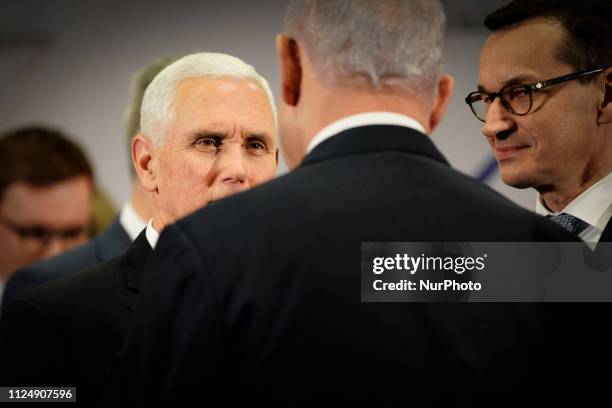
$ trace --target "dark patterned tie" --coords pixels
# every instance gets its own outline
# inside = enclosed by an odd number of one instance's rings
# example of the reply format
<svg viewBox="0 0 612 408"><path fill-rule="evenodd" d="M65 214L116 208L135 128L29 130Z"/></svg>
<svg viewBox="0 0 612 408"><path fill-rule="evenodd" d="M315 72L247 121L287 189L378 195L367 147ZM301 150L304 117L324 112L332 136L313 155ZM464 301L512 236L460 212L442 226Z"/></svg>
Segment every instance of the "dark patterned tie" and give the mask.
<svg viewBox="0 0 612 408"><path fill-rule="evenodd" d="M562 213L548 218L570 232L576 235L578 235L584 231L585 229L589 227L589 224L576 217L565 213Z"/></svg>

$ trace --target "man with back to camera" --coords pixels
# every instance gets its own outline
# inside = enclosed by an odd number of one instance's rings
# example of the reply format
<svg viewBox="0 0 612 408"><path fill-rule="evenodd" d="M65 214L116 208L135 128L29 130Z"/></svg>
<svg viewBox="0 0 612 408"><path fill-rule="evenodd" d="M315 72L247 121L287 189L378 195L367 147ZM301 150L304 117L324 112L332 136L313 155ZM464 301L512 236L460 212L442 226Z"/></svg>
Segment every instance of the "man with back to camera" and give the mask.
<svg viewBox="0 0 612 408"><path fill-rule="evenodd" d="M609 40L612 36L612 5L611 1L521 0L512 2L490 14L485 20L485 25L491 32L480 55L479 90L466 98L474 113L484 124L483 131L498 161L501 177L506 184L519 188L532 187L538 191L537 213L551 218L585 241L597 246L595 253L585 252L585 261L598 265L600 271L610 270L610 242L612 235L612 55ZM612 364L612 334L607 324L610 312L606 304L593 303L581 304L551 304L555 319L553 341L551 345L559 373L557 386L569 392L598 391L607 387L606 377L598 375Z"/></svg>
<svg viewBox="0 0 612 408"><path fill-rule="evenodd" d="M156 249L127 341L127 350L119 380L117 402L176 406L193 398L204 401L233 398L329 401L333 397L356 399L408 398L416 392L454 392L507 391L516 386L533 386L547 334L537 309L510 304L360 303L360 242L505 241L546 241L573 240L571 235L549 221L521 209L484 185L452 169L427 136L439 123L451 93L452 79L439 73L445 16L440 2L431 0L395 1L291 1L283 34L276 38L281 70L280 136L284 153L292 172L269 183L189 216L165 230Z"/></svg>
<svg viewBox="0 0 612 408"><path fill-rule="evenodd" d="M34 262L52 257L88 240L88 229L91 219L91 204L93 196L93 170L81 148L58 131L42 127L32 126L9 131L0 137L0 303L3 297L4 284L13 274L19 268Z"/></svg>
<svg viewBox="0 0 612 408"><path fill-rule="evenodd" d="M151 218L152 212L149 193L145 190L140 181L135 175L131 162L131 152L130 155L130 173L132 184L131 192L129 201L124 204L119 215L107 229L85 244L63 254L40 263L30 265L16 272L7 283L5 294L1 304L3 308L29 289L49 281L71 274L89 266L114 258L123 254L130 244L146 226L146 221ZM127 153L131 151L132 140L139 130L141 102L146 88L156 75L177 58L166 57L157 60L133 75L127 108L125 114L125 140L127 144Z"/></svg>
<svg viewBox="0 0 612 408"><path fill-rule="evenodd" d="M483 131L498 162L502 179L506 184L519 188L533 187L539 192L536 213L549 217L585 241L594 243L612 240L612 103L612 50L608 44L612 33L612 4L608 1L566 1L519 0L506 5L488 16L484 24L492 31L481 53L479 90L469 95L467 100L477 117L484 122Z"/></svg>
<svg viewBox="0 0 612 408"><path fill-rule="evenodd" d="M224 54L200 53L183 57L160 72L147 89L142 103L141 126L142 132L135 137L132 144L133 162L140 180L151 195L153 206L153 218L124 255L80 272L33 289L8 306L2 318L0 345L0 358L3 362L1 385L77 385L77 400L89 402L100 399L106 379L106 370L120 351L129 316L140 289L140 279L157 240L158 233L168 224L199 208L272 179L277 166L275 103L267 82L250 66L238 59ZM247 211L244 217L252 216L252 211ZM242 222L240 217L232 222Z"/></svg>

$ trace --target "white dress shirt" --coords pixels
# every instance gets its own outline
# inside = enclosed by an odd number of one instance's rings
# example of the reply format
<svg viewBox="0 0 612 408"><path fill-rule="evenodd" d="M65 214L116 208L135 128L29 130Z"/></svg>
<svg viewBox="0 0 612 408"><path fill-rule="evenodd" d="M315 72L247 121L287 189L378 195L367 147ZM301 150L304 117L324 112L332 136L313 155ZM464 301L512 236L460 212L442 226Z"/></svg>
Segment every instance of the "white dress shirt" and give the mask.
<svg viewBox="0 0 612 408"><path fill-rule="evenodd" d="M131 240L133 242L146 226L146 221L141 218L135 211L129 201L124 204L120 213L119 220L120 224L127 233Z"/></svg>
<svg viewBox="0 0 612 408"><path fill-rule="evenodd" d="M422 133L426 133L424 128L421 124L411 117L400 114L389 112L367 112L348 116L332 123L318 132L307 147L306 154L310 153L314 148L326 140L346 130L358 127L374 125L392 125L405 127L417 130Z"/></svg>
<svg viewBox="0 0 612 408"><path fill-rule="evenodd" d="M579 236L583 241L597 244L601 236L612 215L612 171L608 175L596 183L568 204L560 213L565 213L576 217L589 224L589 225ZM545 216L553 216L559 214L550 211L542 202L539 196L536 205L536 213Z"/></svg>
<svg viewBox="0 0 612 408"><path fill-rule="evenodd" d="M159 238L159 233L153 226L153 219L150 219L146 226L146 230L145 232L147 240L152 249L155 249L157 242Z"/></svg>

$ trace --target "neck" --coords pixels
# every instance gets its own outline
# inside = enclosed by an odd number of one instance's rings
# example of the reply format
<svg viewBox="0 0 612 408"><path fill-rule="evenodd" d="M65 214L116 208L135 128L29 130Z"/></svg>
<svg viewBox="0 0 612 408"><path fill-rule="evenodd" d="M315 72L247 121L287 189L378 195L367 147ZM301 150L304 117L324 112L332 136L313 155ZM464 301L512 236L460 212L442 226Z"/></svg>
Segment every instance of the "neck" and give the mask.
<svg viewBox="0 0 612 408"><path fill-rule="evenodd" d="M302 129L305 137L305 146L309 143L320 130L332 123L347 116L369 112L391 112L411 117L417 121L430 133L430 127L428 117L426 113L428 105L422 99L397 91L373 92L368 89L352 89L333 87L328 89L320 89L312 95L313 101L303 101L304 106L309 110L305 116Z"/></svg>
<svg viewBox="0 0 612 408"><path fill-rule="evenodd" d="M151 196L151 194L145 189L137 178L134 178L132 185L132 193L130 198L130 202L134 210L139 217L143 220L147 221L153 217L153 206Z"/></svg>
<svg viewBox="0 0 612 408"><path fill-rule="evenodd" d="M155 230L156 231L160 234L164 227L165 229L166 224L161 216L157 215L153 217L152 225Z"/></svg>
<svg viewBox="0 0 612 408"><path fill-rule="evenodd" d="M553 186L543 186L536 188L544 205L550 210L554 212L560 212L574 200L608 174L612 169L606 169L605 171L601 171L590 175L590 176L572 180L566 180L565 183L560 183Z"/></svg>

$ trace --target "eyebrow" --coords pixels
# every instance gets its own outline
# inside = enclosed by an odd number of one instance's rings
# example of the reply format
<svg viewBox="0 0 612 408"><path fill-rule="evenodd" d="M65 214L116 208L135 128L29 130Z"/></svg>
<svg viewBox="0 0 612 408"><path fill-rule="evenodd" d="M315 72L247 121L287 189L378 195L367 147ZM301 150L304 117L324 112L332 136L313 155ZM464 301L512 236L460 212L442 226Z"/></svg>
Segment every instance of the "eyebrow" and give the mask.
<svg viewBox="0 0 612 408"><path fill-rule="evenodd" d="M539 80L534 79L534 76L529 74L522 74L513 77L503 82L502 88L507 85L514 84L530 84L539 82ZM477 89L480 92L488 92L482 84L478 84Z"/></svg>
<svg viewBox="0 0 612 408"><path fill-rule="evenodd" d="M225 139L229 137L227 132L220 131L202 130L198 130L200 131L195 131L189 135L188 142L193 143L200 139L205 138L212 138L221 140Z"/></svg>
<svg viewBox="0 0 612 408"><path fill-rule="evenodd" d="M270 143L274 141L274 139L270 136L268 134L262 133L248 133L245 137L244 139L260 139Z"/></svg>
<svg viewBox="0 0 612 408"><path fill-rule="evenodd" d="M192 133L189 138L189 142L192 143L202 138L206 138L208 137L218 139L222 141L225 139L230 138L228 132L223 131L201 130ZM252 139L260 139L267 142L272 143L275 139L269 135L265 133L248 133L241 139L245 140Z"/></svg>

